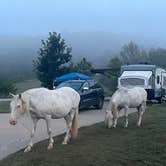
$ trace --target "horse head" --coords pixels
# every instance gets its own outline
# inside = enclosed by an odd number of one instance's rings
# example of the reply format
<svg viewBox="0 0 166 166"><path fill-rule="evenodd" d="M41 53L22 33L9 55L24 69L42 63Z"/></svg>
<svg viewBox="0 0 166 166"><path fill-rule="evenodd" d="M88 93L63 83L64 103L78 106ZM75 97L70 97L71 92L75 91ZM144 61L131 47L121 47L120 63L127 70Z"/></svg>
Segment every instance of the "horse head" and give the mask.
<svg viewBox="0 0 166 166"><path fill-rule="evenodd" d="M11 125L16 125L17 123L17 119L20 118L21 115L24 114L25 110L24 111L24 106L25 102L23 101L22 96L21 94L15 95L12 94L12 98L13 97L10 104L10 108L11 112L9 122Z"/></svg>

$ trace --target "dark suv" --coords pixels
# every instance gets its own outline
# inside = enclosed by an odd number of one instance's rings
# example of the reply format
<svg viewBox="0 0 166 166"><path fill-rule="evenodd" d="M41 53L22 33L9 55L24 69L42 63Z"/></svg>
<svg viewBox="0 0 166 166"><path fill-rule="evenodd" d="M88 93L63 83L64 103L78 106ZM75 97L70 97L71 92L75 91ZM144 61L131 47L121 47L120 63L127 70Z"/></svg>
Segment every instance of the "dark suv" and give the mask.
<svg viewBox="0 0 166 166"><path fill-rule="evenodd" d="M69 81L65 81L58 85L56 89L58 88L65 87L70 87L74 89L79 93L81 98L80 105L80 109L88 108L92 106L93 106L98 109L101 109L103 107L104 99L104 91L102 87L94 80L71 80Z"/></svg>

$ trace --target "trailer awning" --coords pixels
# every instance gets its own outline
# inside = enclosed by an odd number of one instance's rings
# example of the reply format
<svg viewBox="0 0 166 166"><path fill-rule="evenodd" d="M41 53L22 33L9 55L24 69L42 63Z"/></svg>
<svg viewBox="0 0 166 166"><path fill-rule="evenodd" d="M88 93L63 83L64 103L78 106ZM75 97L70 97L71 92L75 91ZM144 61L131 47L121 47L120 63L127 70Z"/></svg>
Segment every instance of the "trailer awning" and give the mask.
<svg viewBox="0 0 166 166"><path fill-rule="evenodd" d="M142 77L150 79L149 78L151 77L152 73L152 71L124 71L121 76L122 77Z"/></svg>

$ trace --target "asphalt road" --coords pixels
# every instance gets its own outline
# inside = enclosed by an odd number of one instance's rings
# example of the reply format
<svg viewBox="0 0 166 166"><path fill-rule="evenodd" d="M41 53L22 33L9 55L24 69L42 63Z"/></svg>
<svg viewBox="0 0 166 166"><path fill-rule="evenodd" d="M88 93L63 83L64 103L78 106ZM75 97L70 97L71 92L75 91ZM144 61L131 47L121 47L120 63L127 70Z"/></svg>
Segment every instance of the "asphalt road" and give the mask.
<svg viewBox="0 0 166 166"><path fill-rule="evenodd" d="M12 153L13 153L23 148L28 144L29 140L29 132L28 128L30 128L30 124L25 118L24 122L23 120L15 126L11 126L9 123L9 118L10 114L0 114L0 159L1 159ZM79 127L92 125L93 124L100 122L104 120L104 110L106 109L108 101L107 103L106 101L102 110L97 110L93 109L79 112ZM46 129L46 125L44 120L40 120L38 123L36 132L34 140L34 142L38 142L42 140L47 139L48 137ZM64 119L60 119L58 120L52 120L52 124L51 124L54 137L65 132L65 123ZM131 113L136 111L135 110L131 110ZM54 146L56 146L56 142L55 141Z"/></svg>

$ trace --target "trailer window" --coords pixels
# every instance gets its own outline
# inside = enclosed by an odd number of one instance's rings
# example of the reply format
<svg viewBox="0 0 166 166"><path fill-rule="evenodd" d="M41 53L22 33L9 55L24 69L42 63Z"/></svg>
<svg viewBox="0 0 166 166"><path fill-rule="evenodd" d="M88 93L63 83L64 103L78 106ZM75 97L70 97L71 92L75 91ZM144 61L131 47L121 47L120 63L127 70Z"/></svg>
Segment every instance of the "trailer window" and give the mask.
<svg viewBox="0 0 166 166"><path fill-rule="evenodd" d="M157 76L157 84L161 83L160 82L160 78L161 77Z"/></svg>
<svg viewBox="0 0 166 166"><path fill-rule="evenodd" d="M145 84L145 80L140 78L124 78L120 80L120 84L125 87L130 86L144 86Z"/></svg>

